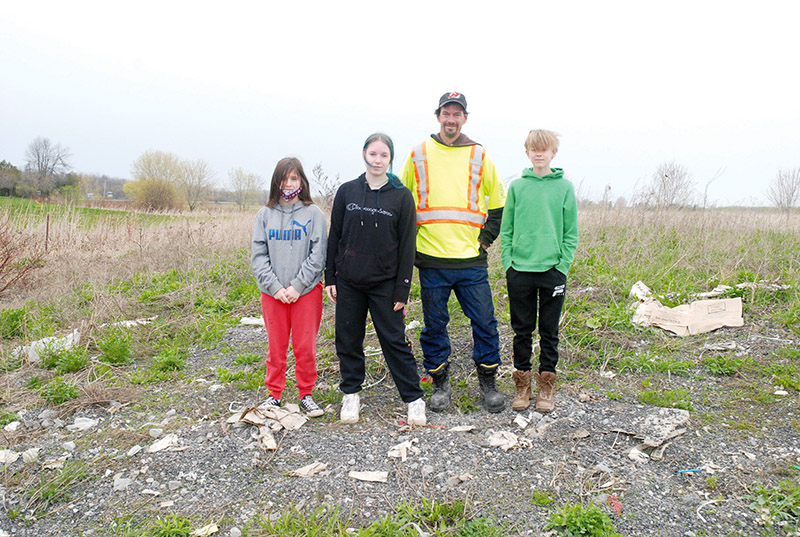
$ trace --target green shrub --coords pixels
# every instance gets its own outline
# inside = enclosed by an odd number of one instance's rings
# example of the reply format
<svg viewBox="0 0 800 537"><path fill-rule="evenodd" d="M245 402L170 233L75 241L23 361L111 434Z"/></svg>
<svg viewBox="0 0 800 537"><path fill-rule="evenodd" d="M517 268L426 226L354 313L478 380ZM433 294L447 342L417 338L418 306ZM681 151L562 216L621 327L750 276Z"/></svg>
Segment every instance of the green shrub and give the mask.
<svg viewBox="0 0 800 537"><path fill-rule="evenodd" d="M9 340L23 337L25 333L27 314L25 308L18 308L14 309L8 309L0 310L0 339L4 339Z"/></svg>
<svg viewBox="0 0 800 537"><path fill-rule="evenodd" d="M102 354L100 359L104 362L113 365L121 365L131 362L131 351L130 346L131 342L131 338L130 334L116 328L106 332L98 342L97 345Z"/></svg>
<svg viewBox="0 0 800 537"><path fill-rule="evenodd" d="M613 531L613 525L609 516L596 505L592 504L585 505L581 504L574 504L562 507L550 516L545 528L554 530L560 535L572 537L622 537Z"/></svg>
<svg viewBox="0 0 800 537"><path fill-rule="evenodd" d="M58 376L41 388L41 396L48 402L58 405L78 397L78 389L76 385L70 381L65 381L62 377Z"/></svg>
<svg viewBox="0 0 800 537"><path fill-rule="evenodd" d="M41 354L41 363L44 368L49 369L53 369L59 374L69 373L79 371L85 367L89 360L87 348L80 346L74 346L68 349L60 348L46 348Z"/></svg>

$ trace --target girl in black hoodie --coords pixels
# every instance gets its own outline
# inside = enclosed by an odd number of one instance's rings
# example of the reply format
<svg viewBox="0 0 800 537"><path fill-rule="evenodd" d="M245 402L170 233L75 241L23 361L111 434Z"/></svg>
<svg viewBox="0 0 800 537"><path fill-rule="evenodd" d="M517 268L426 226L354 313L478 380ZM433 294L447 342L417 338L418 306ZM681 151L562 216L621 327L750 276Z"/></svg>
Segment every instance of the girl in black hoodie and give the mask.
<svg viewBox="0 0 800 537"><path fill-rule="evenodd" d="M426 425L425 407L416 361L406 338L403 309L408 298L415 254L416 214L412 195L389 170L394 156L393 143L386 134L376 133L366 139L362 155L367 165L366 172L356 179L342 184L335 195L332 212L325 275L327 296L336 304L336 345L342 379L340 387L344 394L340 418L343 423L355 423L359 420L360 394L365 377L365 358L363 348L367 312L369 311L387 364L403 401L408 403L408 424L413 425Z"/></svg>

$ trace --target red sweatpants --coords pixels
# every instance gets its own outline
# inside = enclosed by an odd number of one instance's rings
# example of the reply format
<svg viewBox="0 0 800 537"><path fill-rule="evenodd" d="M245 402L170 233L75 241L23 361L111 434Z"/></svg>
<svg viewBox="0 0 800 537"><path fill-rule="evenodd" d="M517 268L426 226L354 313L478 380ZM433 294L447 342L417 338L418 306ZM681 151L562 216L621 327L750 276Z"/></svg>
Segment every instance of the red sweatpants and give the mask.
<svg viewBox="0 0 800 537"><path fill-rule="evenodd" d="M322 282L311 291L300 297L295 303L286 304L266 294L261 294L262 311L268 336L265 385L272 396L279 400L286 385L287 355L290 335L294 355L297 386L300 398L311 393L317 379L316 356L316 342L322 315Z"/></svg>

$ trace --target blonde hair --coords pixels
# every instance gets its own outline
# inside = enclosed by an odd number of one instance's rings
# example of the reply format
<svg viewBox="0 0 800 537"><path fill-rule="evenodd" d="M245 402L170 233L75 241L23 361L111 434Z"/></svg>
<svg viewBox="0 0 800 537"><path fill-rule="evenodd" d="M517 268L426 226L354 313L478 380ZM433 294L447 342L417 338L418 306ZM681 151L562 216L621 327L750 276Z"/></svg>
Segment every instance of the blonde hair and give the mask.
<svg viewBox="0 0 800 537"><path fill-rule="evenodd" d="M558 152L559 142L558 133L547 130L536 129L530 131L525 142L525 149L542 151L550 149L554 152Z"/></svg>

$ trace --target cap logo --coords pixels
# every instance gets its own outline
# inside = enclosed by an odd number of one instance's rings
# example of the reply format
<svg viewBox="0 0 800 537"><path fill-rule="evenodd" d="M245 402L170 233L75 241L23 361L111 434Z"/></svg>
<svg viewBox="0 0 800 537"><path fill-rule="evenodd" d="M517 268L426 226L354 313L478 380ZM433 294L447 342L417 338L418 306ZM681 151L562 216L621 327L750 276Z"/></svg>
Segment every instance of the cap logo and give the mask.
<svg viewBox="0 0 800 537"><path fill-rule="evenodd" d="M459 98L461 94L457 92L451 92L448 97L449 98Z"/></svg>

